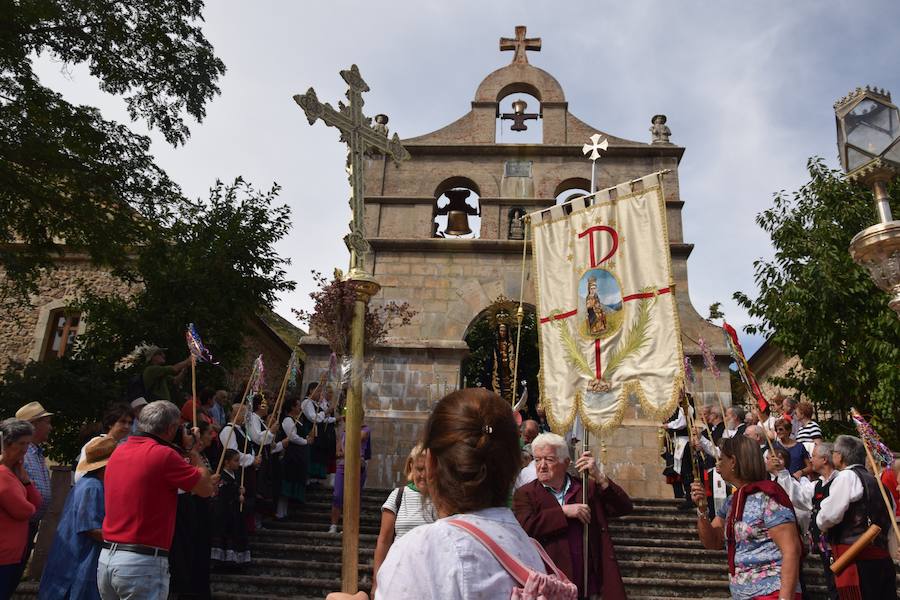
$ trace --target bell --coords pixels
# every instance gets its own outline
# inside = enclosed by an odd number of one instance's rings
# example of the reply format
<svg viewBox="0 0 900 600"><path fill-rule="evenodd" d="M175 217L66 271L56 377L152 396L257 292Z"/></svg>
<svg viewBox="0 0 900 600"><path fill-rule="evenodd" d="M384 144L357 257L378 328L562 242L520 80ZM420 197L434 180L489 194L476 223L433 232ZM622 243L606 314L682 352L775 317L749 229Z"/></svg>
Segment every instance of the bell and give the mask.
<svg viewBox="0 0 900 600"><path fill-rule="evenodd" d="M470 234L472 232L468 223L468 216L464 211L452 210L448 212L447 219L447 225L444 232L447 235L458 236Z"/></svg>
<svg viewBox="0 0 900 600"><path fill-rule="evenodd" d="M454 189L448 190L443 194L448 198L448 205L437 210L436 215L447 215L447 225L444 231L444 235L457 236L466 235L472 233L468 223L468 215L478 215L478 210L466 203L466 200L472 192L467 189Z"/></svg>

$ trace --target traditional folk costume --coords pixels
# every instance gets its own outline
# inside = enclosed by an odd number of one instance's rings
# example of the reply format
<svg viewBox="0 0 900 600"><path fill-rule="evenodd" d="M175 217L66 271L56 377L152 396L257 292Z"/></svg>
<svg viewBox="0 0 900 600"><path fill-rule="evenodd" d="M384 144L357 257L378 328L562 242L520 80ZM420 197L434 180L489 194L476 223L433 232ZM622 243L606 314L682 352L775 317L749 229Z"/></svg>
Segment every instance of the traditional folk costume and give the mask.
<svg viewBox="0 0 900 600"><path fill-rule="evenodd" d="M835 578L838 596L842 600L882 600L896 598L897 590L895 572L889 551L888 538L892 531L891 516L882 500L876 479L862 465L856 464L842 469L832 480L827 497L822 500L816 519L819 528L826 532L835 558L839 558L873 523L881 527L881 531L874 541L859 554L854 562Z"/></svg>
<svg viewBox="0 0 900 600"><path fill-rule="evenodd" d="M242 426L230 423L219 433L224 445L222 451L232 449L237 451L239 456L239 465L244 471L245 502L243 508L243 517L245 521L245 526L248 532L252 533L256 530L254 514L256 493L256 469L254 465L255 457L252 445ZM244 454L245 444L245 439L247 452ZM242 474L238 472L239 482ZM229 430L234 430L233 436Z"/></svg>
<svg viewBox="0 0 900 600"><path fill-rule="evenodd" d="M283 439L289 439L289 445L283 456L281 487L281 493L282 497L291 499L301 503L305 501L305 491L310 455L309 447L306 437L311 429L311 425L304 425L286 415L281 424ZM305 427L307 433L302 433Z"/></svg>
<svg viewBox="0 0 900 600"><path fill-rule="evenodd" d="M513 500L513 512L526 533L539 541L553 561L579 589L579 597L599 595L604 600L626 600L626 595L608 525L608 519L623 516L632 512L634 504L623 489L611 481L606 489L601 489L592 479L588 483L588 503L591 510L589 552L589 570L587 595L584 590L583 555L583 526L580 521L567 518L562 509L562 504L582 503L582 481L567 475L561 491L557 492L537 481L524 485L515 492Z"/></svg>
<svg viewBox="0 0 900 600"><path fill-rule="evenodd" d="M269 431L262 417L255 413L251 413L247 420L247 433L255 456L262 446L262 462L255 470L255 494L257 501L261 501L268 505L275 505L280 494L281 482L281 459L284 449L282 445L274 443L276 436Z"/></svg>
<svg viewBox="0 0 900 600"><path fill-rule="evenodd" d="M664 472L668 482L672 485L675 498L686 499L686 502L690 502L690 486L693 481L692 464L691 466L692 455L687 420L683 409L679 407L666 423L667 448L663 455L666 461L666 468Z"/></svg>
<svg viewBox="0 0 900 600"><path fill-rule="evenodd" d="M310 479L317 480L323 480L327 477L329 463L334 460L336 449L335 417L326 415L328 407L327 400L323 399L317 402L307 397L302 401L301 406L304 419L316 428L316 435L311 452L308 474Z"/></svg>
<svg viewBox="0 0 900 600"><path fill-rule="evenodd" d="M228 564L238 566L247 565L251 559L244 518L240 511L240 473L222 469L218 493L213 502L212 535L210 557L214 565Z"/></svg>
<svg viewBox="0 0 900 600"><path fill-rule="evenodd" d="M207 599L211 598L209 571L210 567L212 524L212 503L210 498L204 498L179 490L174 537L169 554L170 586L170 597L177 598ZM209 461L201 454L206 469L212 471Z"/></svg>

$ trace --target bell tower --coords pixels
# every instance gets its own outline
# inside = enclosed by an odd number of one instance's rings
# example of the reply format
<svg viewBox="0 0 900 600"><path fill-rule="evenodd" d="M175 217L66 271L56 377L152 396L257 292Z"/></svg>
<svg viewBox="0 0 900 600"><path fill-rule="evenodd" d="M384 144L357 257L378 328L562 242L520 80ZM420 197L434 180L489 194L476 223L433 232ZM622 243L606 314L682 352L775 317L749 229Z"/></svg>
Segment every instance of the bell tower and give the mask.
<svg viewBox="0 0 900 600"><path fill-rule="evenodd" d="M597 165L597 188L610 187L664 169L671 169L664 186L675 290L682 325L685 353L695 356L695 372L702 373L697 341L702 335L718 358L724 373L729 361L720 329L706 322L692 307L688 292L687 261L693 247L682 239L681 200L678 183L678 167L685 150L654 131L646 143L621 138L591 126L574 116L559 81L547 72L529 63L527 52L540 51L541 39L526 37L525 27L517 27L515 38L501 38L500 49L512 51L512 62L492 72L477 86L468 113L436 131L401 141L413 158L398 165L378 153L366 157L365 233L372 250L366 258L382 288L372 302L407 301L418 313L411 324L398 329L367 358L364 403L374 447L368 478L375 488L397 485L407 453L416 442L433 404L446 393L462 386L461 363L470 351L464 339L471 325L500 297L535 303L528 246L524 290L521 281L524 231L518 216L551 206L590 186L591 164L582 156L582 146L595 132L608 139L609 147ZM636 406L629 406L622 427L607 440L611 475L634 496L671 497L660 471L658 422L648 421ZM315 381L328 362L328 350L323 341L310 335L302 341L308 356L305 380ZM497 119L508 127L531 126L539 116L542 130L541 142L515 143L515 129L505 132L501 143L496 135ZM698 403L716 403L713 381L699 381L693 386ZM529 94L539 105L514 105L510 114L501 111L501 101L515 94ZM728 380L719 384L726 405L731 405Z"/></svg>

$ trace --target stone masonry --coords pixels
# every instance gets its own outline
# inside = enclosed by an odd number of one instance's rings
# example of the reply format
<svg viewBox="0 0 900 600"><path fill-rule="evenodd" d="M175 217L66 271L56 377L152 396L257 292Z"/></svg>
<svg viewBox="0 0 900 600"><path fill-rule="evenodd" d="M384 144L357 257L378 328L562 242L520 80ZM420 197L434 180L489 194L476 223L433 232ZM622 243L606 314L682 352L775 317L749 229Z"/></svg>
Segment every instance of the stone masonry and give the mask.
<svg viewBox="0 0 900 600"><path fill-rule="evenodd" d="M413 159L397 165L379 154L366 160L366 233L373 250L366 260L383 289L373 301L406 300L419 312L411 325L392 331L393 336L369 357L365 390L366 421L372 430L373 452L368 479L374 487L396 486L408 450L416 441L432 404L445 392L461 386L460 365L468 350L463 337L482 311L501 294L516 300L520 297L522 242L508 239L508 213L515 207L529 212L554 205L561 192L589 187L591 165L582 154L582 144L595 132L609 139L609 149L598 162L598 188L609 187L665 168L673 171L665 177L666 206L674 276L685 349L700 380L693 387L699 403L715 403L716 384L703 370L697 340L703 336L717 356L722 373L718 390L725 405L730 405L730 385L726 374L728 360L721 330L702 319L690 303L686 262L694 246L683 241L678 166L685 149L667 142L643 143L620 138L588 125L571 114L561 85L548 72L520 61L494 71L478 85L469 113L435 132L402 141ZM607 439L609 472L632 496L663 497L672 494L660 474L658 423L644 418L636 406L631 406L621 428ZM478 195L482 218L478 239L434 238L433 225L437 198L450 188L466 187ZM544 142L535 144L495 143L495 127L501 100L512 93L527 93L539 100ZM321 339L311 336L301 342L308 355L305 382L316 380L327 362L328 350ZM525 282L524 301L533 307L534 289L529 275Z"/></svg>

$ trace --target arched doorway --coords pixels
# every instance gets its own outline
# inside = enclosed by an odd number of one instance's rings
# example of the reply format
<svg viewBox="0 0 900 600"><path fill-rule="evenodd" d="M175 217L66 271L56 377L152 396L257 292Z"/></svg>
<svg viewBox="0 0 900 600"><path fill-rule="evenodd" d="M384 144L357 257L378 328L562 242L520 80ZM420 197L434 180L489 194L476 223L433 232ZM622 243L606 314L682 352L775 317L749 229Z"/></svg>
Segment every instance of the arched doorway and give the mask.
<svg viewBox="0 0 900 600"><path fill-rule="evenodd" d="M493 390L512 403L513 398L511 373L515 364L515 351L517 339L519 344L516 395L515 401L519 400L523 391L523 382L527 389L527 400L522 409L526 418L536 418L536 407L539 400L538 374L539 368L538 335L534 307L527 304L523 305L524 315L520 337L516 321L517 303L501 295L489 306L473 319L466 331L464 339L469 348L469 354L463 362L462 369L465 384L469 387L482 387Z"/></svg>

